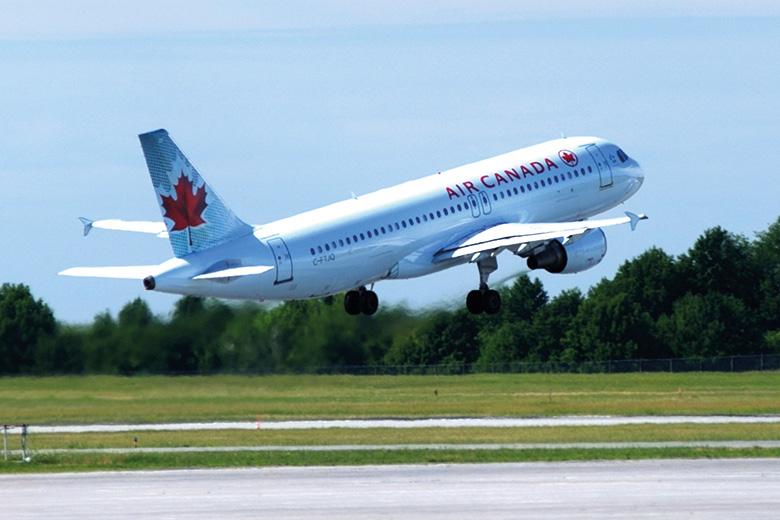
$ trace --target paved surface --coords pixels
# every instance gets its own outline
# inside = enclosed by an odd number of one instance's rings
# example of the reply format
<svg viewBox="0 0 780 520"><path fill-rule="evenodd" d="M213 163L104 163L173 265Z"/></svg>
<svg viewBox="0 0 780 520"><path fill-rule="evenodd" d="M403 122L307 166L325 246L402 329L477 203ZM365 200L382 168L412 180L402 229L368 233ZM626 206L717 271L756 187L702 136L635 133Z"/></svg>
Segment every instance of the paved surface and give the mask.
<svg viewBox="0 0 780 520"><path fill-rule="evenodd" d="M303 429L346 428L424 428L437 427L441 428L476 427L534 427L557 426L603 426L641 424L737 424L760 423L780 423L780 415L762 415L760 416L573 416L510 418L495 417L477 418L449 418L350 420L241 421L231 422L131 424L59 425L55 426L37 425L30 426L29 433L65 433L191 430L261 429L276 430Z"/></svg>
<svg viewBox="0 0 780 520"><path fill-rule="evenodd" d="M395 466L276 468L241 470L170 471L10 476L0 476L0 503L5 518L242 518L405 518L534 518L581 519L608 518L652 519L776 519L780 513L780 459L741 459L733 460L678 460L656 461Z"/></svg>
<svg viewBox="0 0 780 520"><path fill-rule="evenodd" d="M780 448L780 441L768 440L754 440L752 441L673 441L651 442L588 442L566 443L484 443L476 444L460 443L416 444L363 444L341 445L280 445L250 446L211 446L124 448L68 448L32 450L32 454L54 454L103 453L110 454L155 453L220 452L311 452L401 450L419 451L424 450L466 450L470 451L491 450L585 449L690 448ZM20 456L20 450L8 450L12 456Z"/></svg>

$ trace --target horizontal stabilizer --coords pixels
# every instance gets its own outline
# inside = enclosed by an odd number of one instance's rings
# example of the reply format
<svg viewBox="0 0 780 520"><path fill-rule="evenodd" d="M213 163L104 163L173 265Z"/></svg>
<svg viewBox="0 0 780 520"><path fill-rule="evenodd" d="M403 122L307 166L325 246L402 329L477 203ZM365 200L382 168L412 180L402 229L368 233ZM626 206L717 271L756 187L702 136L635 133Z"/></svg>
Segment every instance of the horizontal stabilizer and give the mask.
<svg viewBox="0 0 780 520"><path fill-rule="evenodd" d="M84 236L87 236L91 229L96 228L119 231L123 231L153 234L161 238L168 238L168 234L165 223L161 221L130 221L118 219L112 219L92 220L82 217L78 217L84 226Z"/></svg>
<svg viewBox="0 0 780 520"><path fill-rule="evenodd" d="M64 270L58 273L60 276L85 277L109 278L120 279L136 279L141 280L146 277L157 273L160 268L160 265L139 265L135 266L116 266L94 267L75 267Z"/></svg>
<svg viewBox="0 0 780 520"><path fill-rule="evenodd" d="M255 266L245 266L226 269L202 274L194 277L193 280L210 280L244 276L258 275L274 269L274 266L260 265Z"/></svg>

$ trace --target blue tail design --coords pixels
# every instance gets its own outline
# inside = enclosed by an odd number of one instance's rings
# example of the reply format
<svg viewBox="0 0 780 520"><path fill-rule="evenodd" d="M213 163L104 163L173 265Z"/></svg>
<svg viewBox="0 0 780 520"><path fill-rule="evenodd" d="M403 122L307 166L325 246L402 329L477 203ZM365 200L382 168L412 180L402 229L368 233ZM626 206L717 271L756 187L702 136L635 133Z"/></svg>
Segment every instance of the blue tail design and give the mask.
<svg viewBox="0 0 780 520"><path fill-rule="evenodd" d="M161 212L167 228L171 245L175 256L182 257L191 253L208 249L237 237L250 233L253 228L236 216L223 202L217 194L205 181L169 136L167 130L162 129L139 135L141 144Z"/></svg>

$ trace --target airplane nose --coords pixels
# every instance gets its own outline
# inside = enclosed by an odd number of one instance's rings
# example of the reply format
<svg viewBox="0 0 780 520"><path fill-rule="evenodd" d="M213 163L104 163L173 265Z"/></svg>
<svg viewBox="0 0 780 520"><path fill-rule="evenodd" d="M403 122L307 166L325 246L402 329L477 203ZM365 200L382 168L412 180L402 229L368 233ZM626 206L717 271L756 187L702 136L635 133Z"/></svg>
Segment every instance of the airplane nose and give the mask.
<svg viewBox="0 0 780 520"><path fill-rule="evenodd" d="M641 185L644 180L644 174L643 170L639 164L636 160L631 159L630 163L627 169L628 174L636 180Z"/></svg>

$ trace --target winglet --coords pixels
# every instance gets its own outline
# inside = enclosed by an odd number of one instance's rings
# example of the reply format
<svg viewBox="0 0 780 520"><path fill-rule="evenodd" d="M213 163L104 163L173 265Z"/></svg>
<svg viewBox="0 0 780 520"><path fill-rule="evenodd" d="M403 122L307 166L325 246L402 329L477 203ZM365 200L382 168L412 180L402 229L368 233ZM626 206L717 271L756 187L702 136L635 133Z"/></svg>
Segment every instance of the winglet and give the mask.
<svg viewBox="0 0 780 520"><path fill-rule="evenodd" d="M629 211L625 212L626 216L630 219L629 223L632 231L635 230L639 221L649 219L645 214L640 214L638 215Z"/></svg>
<svg viewBox="0 0 780 520"><path fill-rule="evenodd" d="M91 230L93 226L94 221L84 217L78 217L79 219L82 223L84 227L83 228L83 236L87 236Z"/></svg>

